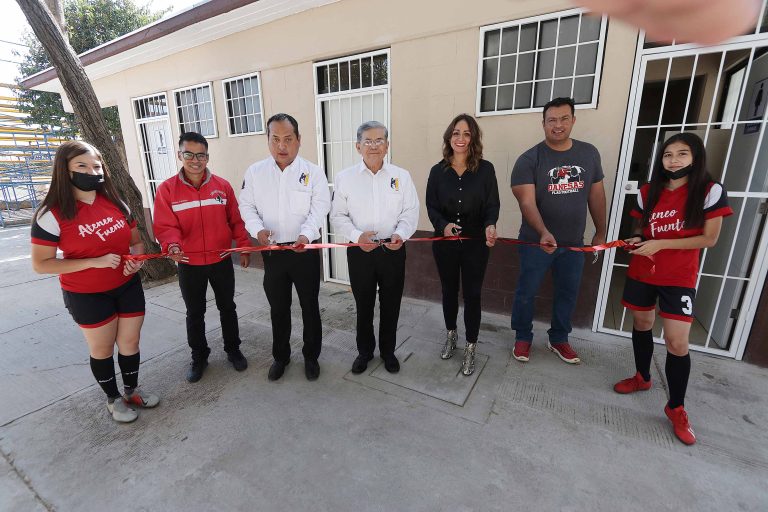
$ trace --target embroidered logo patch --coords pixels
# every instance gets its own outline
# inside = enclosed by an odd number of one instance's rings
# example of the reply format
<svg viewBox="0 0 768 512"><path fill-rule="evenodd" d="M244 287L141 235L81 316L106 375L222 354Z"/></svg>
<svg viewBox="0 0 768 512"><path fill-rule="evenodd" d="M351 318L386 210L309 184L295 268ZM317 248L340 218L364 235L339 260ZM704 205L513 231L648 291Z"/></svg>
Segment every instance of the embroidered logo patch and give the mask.
<svg viewBox="0 0 768 512"><path fill-rule="evenodd" d="M299 178L299 183L300 183L306 187L307 185L308 187L310 175L307 173L302 172Z"/></svg>
<svg viewBox="0 0 768 512"><path fill-rule="evenodd" d="M390 182L390 188L396 191L399 191L399 179L397 178L392 178Z"/></svg>

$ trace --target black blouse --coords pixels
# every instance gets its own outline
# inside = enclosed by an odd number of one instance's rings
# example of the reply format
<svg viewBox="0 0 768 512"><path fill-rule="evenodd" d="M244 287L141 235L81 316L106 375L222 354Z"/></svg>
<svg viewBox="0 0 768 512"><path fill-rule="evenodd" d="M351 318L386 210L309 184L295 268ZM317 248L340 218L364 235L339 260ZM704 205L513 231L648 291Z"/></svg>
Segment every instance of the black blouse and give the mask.
<svg viewBox="0 0 768 512"><path fill-rule="evenodd" d="M499 215L500 205L498 186L493 165L485 160L481 160L476 172L465 171L460 178L452 167L443 160L431 168L426 191L426 205L429 218L434 227L436 236L442 236L446 225L452 222L462 227L462 234L469 236L484 236L485 227L496 224Z"/></svg>

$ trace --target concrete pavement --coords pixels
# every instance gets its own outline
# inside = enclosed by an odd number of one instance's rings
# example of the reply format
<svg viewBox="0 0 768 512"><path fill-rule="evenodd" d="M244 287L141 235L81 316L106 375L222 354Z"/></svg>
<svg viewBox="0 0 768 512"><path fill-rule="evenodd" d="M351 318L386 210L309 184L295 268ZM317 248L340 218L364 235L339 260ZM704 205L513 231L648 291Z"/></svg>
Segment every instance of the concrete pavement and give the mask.
<svg viewBox="0 0 768 512"><path fill-rule="evenodd" d="M214 510L433 511L437 510L696 511L768 510L768 371L743 363L695 354L687 407L700 443L686 448L675 439L662 410L666 399L663 347L656 347L653 389L631 397L614 394L612 383L634 372L629 341L584 331L575 332L571 342L584 361L580 366L566 365L545 349L545 326L538 325L530 364L521 364L510 357L512 337L506 316L484 314L477 370L471 379L459 375L460 351L448 362L438 359L443 334L440 304L404 299L398 335L401 373L388 375L377 357L359 377L348 372L355 355L353 298L347 287L324 283L320 293L325 335L320 379L312 384L303 377L299 300L294 300L294 352L285 376L276 383L267 382L271 339L268 309L259 269L237 270L237 302L248 370L237 374L225 360L214 302L206 319L212 362L199 384L183 380L189 357L185 339L183 304L175 281L146 290L148 312L142 335L141 385L161 395L161 404L130 425L117 425L107 415L102 392L92 381L85 344L63 305L56 277L35 276L30 269L28 228L0 229L0 401L0 510L94 511L99 510L193 511Z"/></svg>

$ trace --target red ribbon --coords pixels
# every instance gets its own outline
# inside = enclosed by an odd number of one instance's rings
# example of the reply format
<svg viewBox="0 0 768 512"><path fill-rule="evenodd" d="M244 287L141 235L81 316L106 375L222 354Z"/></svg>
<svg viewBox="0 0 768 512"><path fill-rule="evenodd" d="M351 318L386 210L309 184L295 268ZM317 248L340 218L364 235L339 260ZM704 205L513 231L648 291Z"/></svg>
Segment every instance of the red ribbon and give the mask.
<svg viewBox="0 0 768 512"><path fill-rule="evenodd" d="M183 254L217 254L221 256L234 253L252 253L268 251L278 251L293 250L297 248L314 250L315 249L359 247L363 244L355 243L311 243L296 247L289 245L276 245L230 248L230 249L187 252ZM556 247L579 252L596 252L618 247L624 247L628 245L622 239L594 246ZM136 262L168 257L167 251L157 254L123 255L122 259ZM424 242L469 240L469 237L454 236L444 237L409 238L406 242ZM553 247L548 245L535 242L529 242L508 238L497 238L497 242L515 245L527 245L543 247Z"/></svg>

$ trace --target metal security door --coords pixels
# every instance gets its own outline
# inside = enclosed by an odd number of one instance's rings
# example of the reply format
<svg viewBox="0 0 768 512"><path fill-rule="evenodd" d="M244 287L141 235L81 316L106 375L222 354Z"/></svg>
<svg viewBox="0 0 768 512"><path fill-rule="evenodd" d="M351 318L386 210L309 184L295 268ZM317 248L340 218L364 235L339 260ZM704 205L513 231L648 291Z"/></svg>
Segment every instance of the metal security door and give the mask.
<svg viewBox="0 0 768 512"><path fill-rule="evenodd" d="M741 359L768 268L765 261L768 244L765 219L768 202L768 140L765 136L768 93L768 36L758 33L741 41L703 49L690 45L661 47L650 44L639 50L631 94L617 184L614 195L609 239L626 238L631 234L632 220L628 213L635 203L639 187L649 180L652 165L663 141L673 134L683 131L699 134L706 144L709 171L727 190L734 215L725 219L718 244L714 248L702 250L691 338L691 349ZM604 332L630 337L632 328L631 314L620 303L629 257L624 251L610 251L604 263L594 328ZM656 322L653 335L661 342L661 322Z"/></svg>
<svg viewBox="0 0 768 512"><path fill-rule="evenodd" d="M389 50L373 52L315 64L316 83L316 110L319 164L325 170L332 193L334 177L341 171L360 162L361 158L355 148L357 128L364 122L376 120L389 127L390 109L389 84ZM324 280L349 284L346 249L323 249ZM336 236L331 230L329 221L323 235L323 242L342 243L349 241Z"/></svg>
<svg viewBox="0 0 768 512"><path fill-rule="evenodd" d="M153 206L156 190L160 183L176 174L176 146L172 138L171 127L168 112L167 100L165 92L153 95L134 99L133 101L138 137L141 145L142 157L142 163L150 206Z"/></svg>

